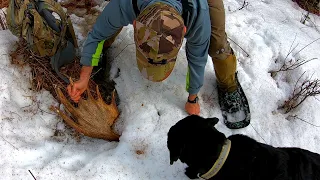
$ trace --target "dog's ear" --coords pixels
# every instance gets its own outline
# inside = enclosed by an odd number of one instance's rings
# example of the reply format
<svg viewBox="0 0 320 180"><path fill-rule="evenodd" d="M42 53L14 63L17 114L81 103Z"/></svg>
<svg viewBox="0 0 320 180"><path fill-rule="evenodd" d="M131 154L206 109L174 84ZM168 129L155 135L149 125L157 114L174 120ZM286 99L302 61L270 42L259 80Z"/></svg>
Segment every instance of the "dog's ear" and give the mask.
<svg viewBox="0 0 320 180"><path fill-rule="evenodd" d="M185 146L185 144L181 144L177 146L176 146L172 149L170 151L170 165L171 165L180 158L180 157Z"/></svg>
<svg viewBox="0 0 320 180"><path fill-rule="evenodd" d="M207 118L206 120L208 121L208 125L214 127L219 121L219 119L215 117L211 118Z"/></svg>
<svg viewBox="0 0 320 180"><path fill-rule="evenodd" d="M178 154L174 153L170 151L170 165L171 165L176 161L179 159L180 155L180 153Z"/></svg>
<svg viewBox="0 0 320 180"><path fill-rule="evenodd" d="M180 156L184 147L184 146L181 142L181 140L179 143L178 139L175 138L177 137L173 137L169 138L167 142L167 146L169 150L170 156L170 165L171 165L180 158Z"/></svg>
<svg viewBox="0 0 320 180"><path fill-rule="evenodd" d="M179 131L180 129L176 127L178 126L175 126L171 127L168 133L167 146L169 150L170 156L170 165L171 165L180 158L180 156L184 147L184 145L182 135L183 137L182 132Z"/></svg>

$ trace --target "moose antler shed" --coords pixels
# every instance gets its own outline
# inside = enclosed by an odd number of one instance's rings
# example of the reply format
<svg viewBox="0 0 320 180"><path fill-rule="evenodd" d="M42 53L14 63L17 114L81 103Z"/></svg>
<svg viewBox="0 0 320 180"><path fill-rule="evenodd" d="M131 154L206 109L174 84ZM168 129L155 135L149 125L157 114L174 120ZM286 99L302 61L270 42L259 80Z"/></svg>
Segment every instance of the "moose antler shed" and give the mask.
<svg viewBox="0 0 320 180"><path fill-rule="evenodd" d="M119 116L119 112L115 100L115 91L113 91L112 96L111 104L109 105L105 103L99 91L98 85L96 88L96 92L98 97L96 100L92 95L89 89L86 90L87 95L87 99L81 98L76 107L71 104L64 95L60 88L56 87L57 96L60 101L64 106L68 113L64 112L57 107L53 107L54 111L60 115L68 125L72 127L77 131L89 137L98 138L110 141L119 141L119 135L113 131L113 125ZM71 116L67 115L71 113Z"/></svg>

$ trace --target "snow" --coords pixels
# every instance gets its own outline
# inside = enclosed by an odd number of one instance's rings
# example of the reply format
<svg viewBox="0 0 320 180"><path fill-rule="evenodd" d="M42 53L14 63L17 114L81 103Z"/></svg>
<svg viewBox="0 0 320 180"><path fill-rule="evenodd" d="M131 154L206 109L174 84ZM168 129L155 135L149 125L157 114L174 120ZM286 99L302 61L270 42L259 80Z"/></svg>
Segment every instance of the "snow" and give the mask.
<svg viewBox="0 0 320 180"><path fill-rule="evenodd" d="M170 127L181 119L187 116L184 106L188 94L185 90L185 80L187 65L184 47L180 51L175 68L170 77L162 83L153 83L143 78L136 65L132 25L124 28L111 49L114 58L112 68L112 73L121 102L119 106L121 114L116 124L116 130L122 134L119 142L110 142L83 136L77 137L72 129L66 126L61 119L49 110L49 106L58 104L48 91L34 92L30 90L30 71L27 67L23 68L10 65L9 53L18 39L7 30L0 31L0 138L0 168L1 179L33 179L31 172L37 180L46 179L131 179L188 179L184 174L185 165L180 162L169 165L169 153L166 146L167 134ZM250 125L244 129L230 130L223 124L218 102L215 78L212 61L209 56L206 69L204 86L199 93L202 117L217 117L221 120L216 127L228 136L237 133L245 134L261 142L277 146L301 147L320 154L320 135L319 130L320 122L319 99L311 97L296 109L286 114L277 108L290 96L297 81L304 72L313 79L320 79L320 64L319 59L320 35L319 31L320 17L310 14L310 20L304 24L300 22L306 12L289 0L278 1L272 0L266 0L260 1L248 0L248 7L236 10L244 4L242 0L224 0L226 11L226 30L238 60L238 76L250 104L252 118ZM319 58L291 71L280 72L273 78L269 72L279 70L285 60L311 59ZM71 15L80 45L85 39L82 29L84 18Z"/></svg>

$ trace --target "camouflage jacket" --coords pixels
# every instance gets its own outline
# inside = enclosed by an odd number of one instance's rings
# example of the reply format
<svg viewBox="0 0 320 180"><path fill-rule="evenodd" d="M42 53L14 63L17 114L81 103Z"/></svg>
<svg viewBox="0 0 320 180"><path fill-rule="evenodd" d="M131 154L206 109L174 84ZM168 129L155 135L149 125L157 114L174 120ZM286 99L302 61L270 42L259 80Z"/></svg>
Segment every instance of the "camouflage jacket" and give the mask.
<svg viewBox="0 0 320 180"><path fill-rule="evenodd" d="M186 89L190 94L194 94L198 93L203 84L205 67L208 57L208 52L210 41L211 30L210 21L209 8L206 0L137 0L138 9L141 11L147 6L156 2L163 2L175 7L177 11L181 13L188 31L185 36L186 40L186 54L188 62L188 71L186 81ZM111 37L122 27L133 23L133 22L136 17L131 0L111 0L101 13L93 27L93 30L89 33L83 48L81 59L81 64L87 66L96 66L100 58L102 50L102 46L101 42Z"/></svg>

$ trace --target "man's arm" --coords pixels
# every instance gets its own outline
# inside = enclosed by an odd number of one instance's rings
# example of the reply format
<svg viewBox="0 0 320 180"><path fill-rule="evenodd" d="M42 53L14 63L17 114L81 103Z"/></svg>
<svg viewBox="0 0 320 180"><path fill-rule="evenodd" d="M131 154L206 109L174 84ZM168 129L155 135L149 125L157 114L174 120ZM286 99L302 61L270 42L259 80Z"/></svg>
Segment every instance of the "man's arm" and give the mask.
<svg viewBox="0 0 320 180"><path fill-rule="evenodd" d="M200 106L196 100L197 94L200 90L203 84L205 67L208 57L208 52L210 41L211 30L210 23L210 17L208 11L202 10L198 15L196 22L193 29L189 33L186 45L186 54L188 62L188 70L186 80L186 90L189 92L188 101L185 106L186 111L190 114L194 114L199 115L200 113Z"/></svg>
<svg viewBox="0 0 320 180"><path fill-rule="evenodd" d="M88 35L82 51L80 63L85 66L97 66L100 59L101 53L102 53L104 40L108 39L114 35L120 28L127 25L132 22L135 17L132 7L131 1L117 0L111 0L104 9L97 19L94 25L92 31Z"/></svg>
<svg viewBox="0 0 320 180"><path fill-rule="evenodd" d="M207 62L208 56L208 51L210 43L210 37L211 33L210 20L209 11L203 11L198 18L196 29L194 30L192 35L187 39L186 48L186 54L188 62L188 71L186 79L186 89L189 93L191 95L197 94L200 90L203 85L205 66Z"/></svg>
<svg viewBox="0 0 320 180"><path fill-rule="evenodd" d="M132 5L131 1L125 0L111 0L98 17L96 22L93 27L93 30L89 33L83 48L80 63L83 65L81 69L80 75L80 79L72 84L68 85L67 89L71 99L77 103L80 99L82 94L87 88L93 66L97 66L100 59L103 48L104 40L108 39L114 35L122 27L132 23L135 16Z"/></svg>

